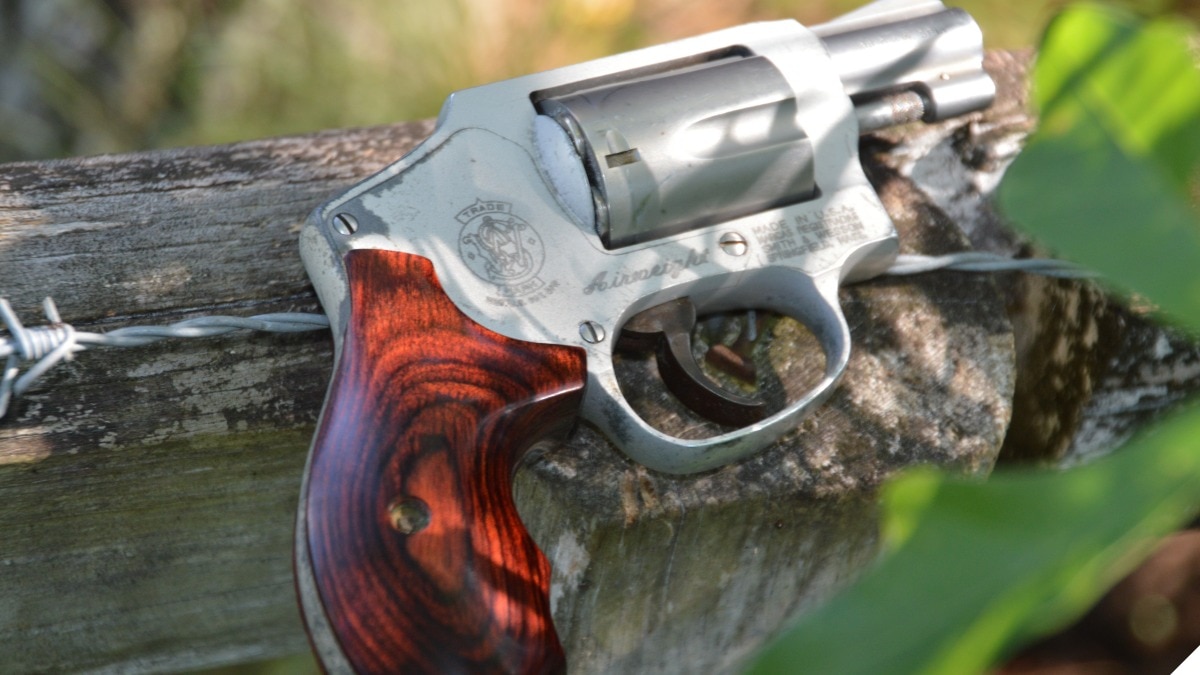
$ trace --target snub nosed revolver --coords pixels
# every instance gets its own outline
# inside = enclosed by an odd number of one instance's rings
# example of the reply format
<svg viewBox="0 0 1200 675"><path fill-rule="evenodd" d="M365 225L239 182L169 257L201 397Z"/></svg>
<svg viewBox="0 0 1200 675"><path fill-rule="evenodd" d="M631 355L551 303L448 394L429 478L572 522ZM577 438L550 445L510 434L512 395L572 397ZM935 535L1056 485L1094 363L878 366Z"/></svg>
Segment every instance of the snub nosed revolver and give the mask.
<svg viewBox="0 0 1200 675"><path fill-rule="evenodd" d="M881 0L833 21L806 29L794 20L752 24L455 93L446 101L432 135L399 161L315 210L301 235L301 255L335 331L335 372L309 458L300 502L296 544L297 585L313 646L330 672L554 672L566 663L548 609L549 564L525 530L512 502L512 472L529 450L562 440L578 417L595 426L628 456L654 470L676 474L710 470L768 446L829 395L850 359L850 333L836 298L839 285L886 271L898 249L896 231L859 164L858 135L892 125L943 120L988 106L996 89L982 67L982 37L971 17L936 0ZM751 308L769 310L801 320L817 339L825 355L824 375L811 391L777 410L712 382L696 367L688 335L699 314ZM677 438L645 422L628 403L614 370L614 345L623 339L655 349L664 382L683 404L726 429L706 438Z"/></svg>

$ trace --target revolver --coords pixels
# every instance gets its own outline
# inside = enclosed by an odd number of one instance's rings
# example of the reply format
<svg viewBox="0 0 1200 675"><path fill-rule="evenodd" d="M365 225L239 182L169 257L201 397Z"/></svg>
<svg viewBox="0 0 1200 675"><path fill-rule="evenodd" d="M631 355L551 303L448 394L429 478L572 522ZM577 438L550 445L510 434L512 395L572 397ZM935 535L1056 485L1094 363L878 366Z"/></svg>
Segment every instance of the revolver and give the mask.
<svg viewBox="0 0 1200 675"><path fill-rule="evenodd" d="M581 417L631 458L656 471L678 474L706 471L770 445L828 396L847 365L852 340L837 299L838 286L885 272L899 250L896 230L859 164L859 134L912 121L934 122L989 106L995 86L983 69L981 32L969 15L935 0L880 0L830 22L807 28L792 20L751 24L454 93L445 102L432 135L398 161L314 210L299 236L304 263L334 330L335 368L307 464L298 513L295 554L298 594L313 647L328 672L558 672L566 667L548 603L550 565L522 524L512 499L513 470L529 452L561 441ZM772 412L751 396L727 391L700 372L691 353L690 332L697 315L752 308L793 317L809 327L825 355L824 374L812 390ZM621 337L656 348L661 378L682 404L721 425L722 432L703 438L678 438L649 425L628 403L614 369L614 350Z"/></svg>

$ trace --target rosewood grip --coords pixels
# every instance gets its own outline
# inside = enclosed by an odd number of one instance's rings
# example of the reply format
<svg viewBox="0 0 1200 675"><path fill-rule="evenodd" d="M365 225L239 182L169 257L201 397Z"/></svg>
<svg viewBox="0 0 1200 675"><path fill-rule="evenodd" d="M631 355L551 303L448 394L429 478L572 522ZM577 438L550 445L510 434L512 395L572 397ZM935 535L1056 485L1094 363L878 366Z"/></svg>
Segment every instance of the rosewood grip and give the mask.
<svg viewBox="0 0 1200 675"><path fill-rule="evenodd" d="M512 498L512 475L521 458L534 444L565 435L577 415L585 379L585 357L582 349L522 342L496 334L470 320L446 296L427 258L387 251L357 250L346 255L350 302L342 350L310 459L305 505L301 507L312 579L329 628L349 664L360 673L562 672L566 665L548 608L549 564L519 520ZM310 632L325 629L310 617Z"/></svg>

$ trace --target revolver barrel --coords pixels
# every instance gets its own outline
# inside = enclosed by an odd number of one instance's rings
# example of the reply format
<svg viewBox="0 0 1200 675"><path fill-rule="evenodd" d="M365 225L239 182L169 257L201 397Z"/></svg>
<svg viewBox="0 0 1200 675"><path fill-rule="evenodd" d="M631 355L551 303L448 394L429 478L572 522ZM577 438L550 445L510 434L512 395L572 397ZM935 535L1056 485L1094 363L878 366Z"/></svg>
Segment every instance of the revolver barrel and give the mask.
<svg viewBox="0 0 1200 675"><path fill-rule="evenodd" d="M861 133L919 120L935 122L987 107L995 97L995 84L982 68L983 40L981 31L970 15L960 9L949 9L937 1L924 3L879 3L810 29L823 41L846 91L854 100Z"/></svg>

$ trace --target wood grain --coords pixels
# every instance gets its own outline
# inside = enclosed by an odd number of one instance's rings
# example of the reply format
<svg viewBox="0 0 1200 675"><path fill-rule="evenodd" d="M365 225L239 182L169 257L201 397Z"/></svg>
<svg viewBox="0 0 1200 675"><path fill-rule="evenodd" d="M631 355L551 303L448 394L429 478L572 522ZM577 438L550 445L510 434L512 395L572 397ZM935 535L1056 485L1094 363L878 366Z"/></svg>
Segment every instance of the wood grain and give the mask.
<svg viewBox="0 0 1200 675"><path fill-rule="evenodd" d="M585 379L584 353L582 349L519 342L486 330L461 313L445 295L427 259L395 252L353 250L346 259L351 299L347 333L313 451L305 510L313 575L330 625L347 659L359 672L507 673L560 672L565 666L563 651L553 627L549 603L550 566L524 527L513 502L512 481L516 465L534 444L565 436L577 415Z"/></svg>

